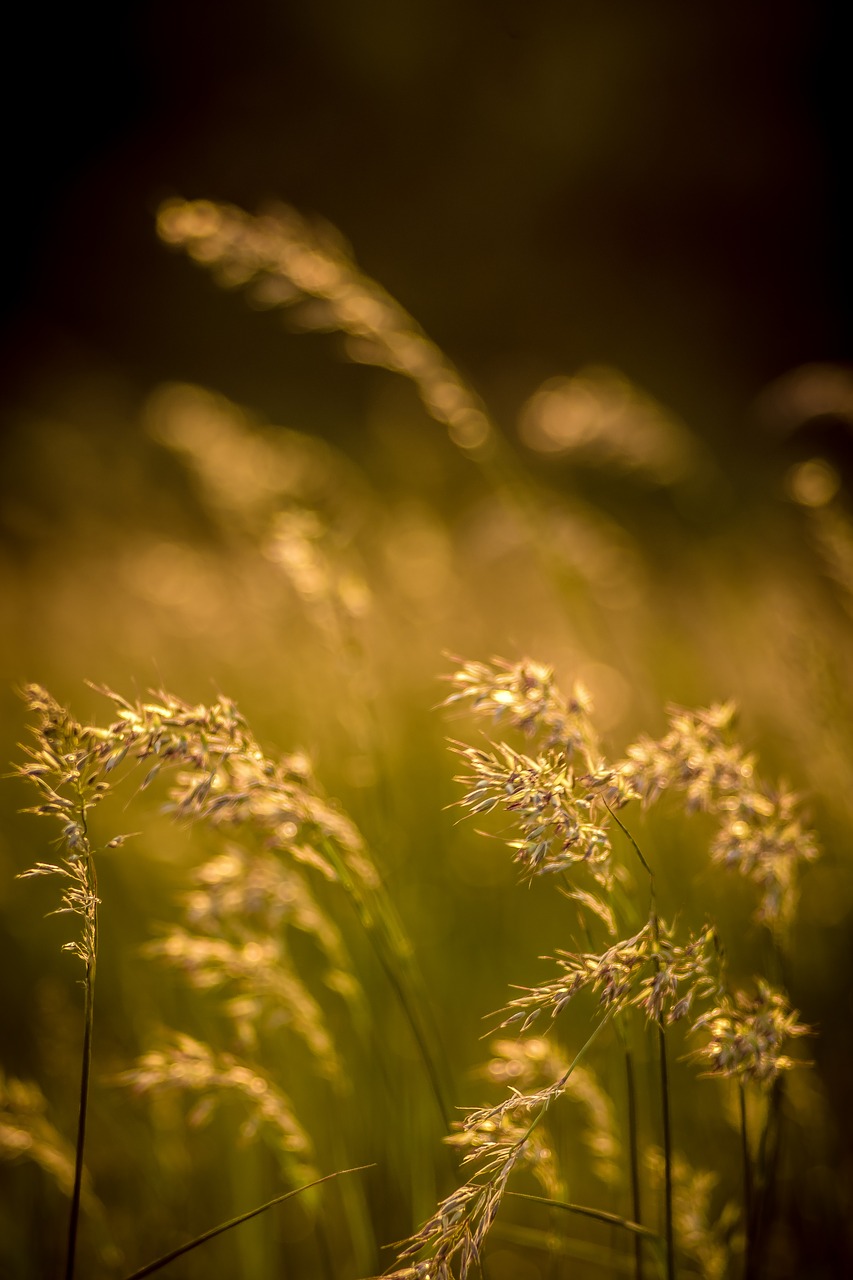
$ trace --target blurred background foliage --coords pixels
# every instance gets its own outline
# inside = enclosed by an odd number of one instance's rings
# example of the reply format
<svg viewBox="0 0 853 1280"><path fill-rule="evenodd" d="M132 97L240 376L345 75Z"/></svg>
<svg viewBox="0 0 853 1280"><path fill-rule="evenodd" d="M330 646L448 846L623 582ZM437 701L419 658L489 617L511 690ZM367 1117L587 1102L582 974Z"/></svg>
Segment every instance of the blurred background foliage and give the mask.
<svg viewBox="0 0 853 1280"><path fill-rule="evenodd" d="M9 100L0 448L0 732L6 761L26 731L14 684L37 678L84 717L106 714L86 677L134 696L161 684L191 702L229 693L270 750L304 749L372 846L425 976L453 1083L453 1102L479 1102L482 1020L563 936L562 904L539 890L516 890L505 856L446 809L459 796L444 738L464 731L435 711L450 655L535 657L589 686L614 754L641 731L662 732L665 706L735 698L765 771L807 792L826 856L807 876L787 977L796 1007L821 1033L810 1047L817 1071L800 1085L812 1120L787 1169L788 1232L774 1261L780 1275L836 1275L852 1159L847 1084L851 1054L853 491L849 195L842 177L841 7L796 3L762 7L536 3L197 4L122 5L109 31L71 10L38 31L19 13L18 47L34 50L25 92ZM399 376L345 359L339 334L296 332L313 321L222 289L155 237L157 207L172 195L228 200L252 210L277 197L346 235L362 268L400 301L477 388L496 424L502 467L458 446ZM219 1129L187 1131L178 1107L151 1111L100 1085L94 1099L90 1168L126 1268L274 1192L272 1167ZM9 1076L39 1081L60 1131L73 1133L80 997L48 888L13 878L40 855L44 832L16 811L30 799L9 783L0 798L0 939L7 978L1 1065ZM162 819L156 794L129 821L146 834L102 867L103 933L95 1066L102 1081L151 1043L161 1023L187 1027L196 1013L139 949L177 910L200 844ZM359 1079L362 1139L351 1160L376 1159L368 1218L381 1243L404 1237L447 1188L440 1128L392 994L377 972L372 987L386 1063ZM47 1274L60 1254L65 1205L33 1166L1 1167L4 1265L14 1274ZM743 902L702 868L702 831L681 820L645 834L666 873L666 910L710 910L759 952ZM218 1245L223 1268L260 1276L284 1241L298 1261L306 1214L297 1207ZM492 1263L494 1277L551 1275L541 1255L505 1240ZM685 1145L702 1150L702 1119L680 1115ZM341 1243L338 1274L354 1274L366 1254Z"/></svg>

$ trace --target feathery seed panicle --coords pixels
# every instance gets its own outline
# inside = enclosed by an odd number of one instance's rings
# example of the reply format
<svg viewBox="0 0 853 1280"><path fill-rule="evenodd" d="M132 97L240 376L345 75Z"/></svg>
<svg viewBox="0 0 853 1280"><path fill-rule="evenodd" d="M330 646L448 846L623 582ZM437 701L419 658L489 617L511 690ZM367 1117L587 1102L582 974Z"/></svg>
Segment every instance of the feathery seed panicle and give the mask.
<svg viewBox="0 0 853 1280"><path fill-rule="evenodd" d="M584 865L598 884L608 888L611 882L611 847L606 828L606 807L598 794L580 787L562 752L553 752L533 758L522 754L501 742L490 751L453 743L453 749L471 770L456 779L469 788L459 804L474 816L500 809L511 816L520 830L521 838L506 842L527 877L569 870Z"/></svg>
<svg viewBox="0 0 853 1280"><path fill-rule="evenodd" d="M695 1169L681 1154L675 1154L672 1165L674 1230L679 1253L691 1262L702 1280L725 1280L742 1268L743 1239L740 1210L733 1202L726 1203L715 1218L712 1201L719 1179L715 1173L705 1169ZM645 1161L653 1186L660 1186L664 1178L664 1155L655 1147L646 1150Z"/></svg>
<svg viewBox="0 0 853 1280"><path fill-rule="evenodd" d="M392 1280L404 1280L409 1275L442 1276L449 1280L465 1280L471 1270L479 1267L482 1247L501 1206L509 1179L519 1169L528 1169L552 1195L560 1185L555 1156L542 1125L551 1104L566 1092L569 1080L579 1067L580 1059L598 1032L594 1032L584 1047L565 1068L559 1078L526 1095L513 1088L508 1097L495 1106L470 1110L446 1141L466 1151L462 1164L473 1168L467 1181L441 1203L433 1216L413 1236L398 1245L398 1260L405 1262L428 1248L431 1257L414 1265L422 1269L415 1272L406 1266L391 1273Z"/></svg>
<svg viewBox="0 0 853 1280"><path fill-rule="evenodd" d="M92 847L89 840L88 817L91 809L101 801L109 788L99 767L100 737L97 731L78 722L41 686L32 684L25 687L23 694L28 710L39 718L33 730L36 747L23 746L27 761L16 768L17 775L34 785L40 793L40 803L24 811L58 820L61 827L58 845L65 852L57 862L39 862L19 875L21 879L45 875L57 875L63 881L61 904L54 914L73 914L81 921L79 936L62 947L80 959L90 974L94 970L97 946L97 910L99 903ZM116 837L110 845L120 844L122 837Z"/></svg>
<svg viewBox="0 0 853 1280"><path fill-rule="evenodd" d="M691 1030L707 1034L707 1043L690 1056L707 1067L707 1075L734 1077L766 1087L772 1084L781 1072L799 1065L782 1051L786 1041L810 1034L810 1028L800 1023L785 994L775 989L763 979L758 979L758 993L752 997L740 991L722 1000L695 1021Z"/></svg>
<svg viewBox="0 0 853 1280"><path fill-rule="evenodd" d="M506 723L526 736L538 738L544 748L562 748L568 758L579 752L583 755L589 769L593 768L599 757L599 740L591 720L592 703L589 693L579 681L575 684L572 697L567 702L555 683L553 668L528 659L512 664L496 657L490 664L473 661L465 662L447 678L456 688L441 704L445 707L463 703L475 714L499 724Z"/></svg>
<svg viewBox="0 0 853 1280"><path fill-rule="evenodd" d="M295 319L305 329L339 331L346 336L348 354L354 360L392 370L410 378L430 416L447 427L454 444L475 455L494 445L496 434L484 406L451 363L414 320L385 290L359 270L339 235L326 226L312 224L284 204L256 218L233 206L205 201L170 200L161 207L158 217L159 236L167 243L183 248L193 259L211 269L225 286L246 285L260 306L296 308Z"/></svg>
<svg viewBox="0 0 853 1280"><path fill-rule="evenodd" d="M758 887L760 895L756 918L781 933L791 924L796 910L800 867L818 857L817 840L800 813L801 800L793 791L772 788L756 776L755 758L730 739L736 716L734 704L727 702L696 713L673 708L668 732L659 742L645 736L630 748L619 772L647 805L652 803L668 789L685 793L687 811L703 810L721 816L721 824L710 848L714 862L734 868Z"/></svg>
<svg viewBox="0 0 853 1280"><path fill-rule="evenodd" d="M312 874L341 885L363 914L379 879L356 827L321 792L306 758L298 753L274 761L265 756L233 702L224 697L209 706L188 704L164 692L134 704L104 688L118 715L106 729L80 725L43 689L29 688L27 700L40 717L36 747L19 771L38 786L43 800L35 811L60 818L67 855L57 864L39 863L26 874L60 874L68 883L61 907L84 917L83 939L68 946L86 961L89 978L94 975L97 895L86 818L90 806L142 768L141 791L161 773L172 772L168 807L175 814L251 839L251 851L230 845L203 866L186 901L187 927L174 929L148 949L181 970L196 989L216 991L242 1050L255 1050L261 1038L282 1029L301 1040L312 1056L317 1072L339 1090L346 1087L346 1077L322 1007L300 976L288 945L289 930L309 935L325 963L325 985L352 1002L361 995L340 933L316 900L310 881ZM188 1038L176 1037L122 1078L143 1092L156 1086L242 1092L255 1100L255 1111L285 1153L309 1151L289 1101L260 1071ZM304 1159L295 1174L312 1172ZM124 837L117 836L106 847L117 847Z"/></svg>
<svg viewBox="0 0 853 1280"><path fill-rule="evenodd" d="M162 958L185 974L195 989L233 992L221 1005L233 1024L239 1041L246 1048L256 1049L261 1031L287 1028L303 1042L311 1053L319 1073L328 1079L344 1082L342 1068L320 1006L294 971L279 939L258 935L239 943L220 937L208 937L176 928L164 938L148 945L145 952Z"/></svg>
<svg viewBox="0 0 853 1280"><path fill-rule="evenodd" d="M329 881L346 877L350 884L366 889L375 887L379 879L358 831L348 818L322 795L307 759L301 753L274 760L266 758L232 700L223 697L209 706L191 706L166 693L158 694L158 702L131 704L108 689L100 690L118 706L119 718L106 732L102 751L104 767L114 767L129 755L135 762L153 762L141 785L146 785L166 765L182 767L171 793L171 808L176 815L205 820L216 826L235 826L245 822L263 832L268 847L286 854L296 862L320 871ZM329 845L334 845L340 859L330 859Z"/></svg>
<svg viewBox="0 0 853 1280"><path fill-rule="evenodd" d="M688 1015L695 1000L717 994L719 981L715 972L717 956L714 930L709 926L680 946L673 941L673 929L657 918L646 923L636 935L618 942L601 954L558 952L556 959L562 975L536 987L523 989L524 993L510 1001L502 1027L518 1024L523 1033L541 1013L548 1012L552 1019L560 1015L578 993L585 989L599 993L599 1003L604 1010L616 1014L630 1007L640 1007L650 1021L672 1023Z"/></svg>

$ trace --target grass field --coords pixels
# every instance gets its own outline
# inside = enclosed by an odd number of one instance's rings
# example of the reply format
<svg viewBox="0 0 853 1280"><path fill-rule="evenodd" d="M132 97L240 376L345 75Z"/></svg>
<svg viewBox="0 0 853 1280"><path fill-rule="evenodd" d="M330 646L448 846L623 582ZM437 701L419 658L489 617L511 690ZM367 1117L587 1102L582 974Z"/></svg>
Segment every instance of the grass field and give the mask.
<svg viewBox="0 0 853 1280"><path fill-rule="evenodd" d="M394 371L383 413L354 427L351 451L259 420L206 387L157 387L132 428L93 436L80 421L33 423L11 459L20 498L20 539L4 556L3 749L15 772L2 789L0 936L7 976L0 1107L0 1271L11 1276L69 1275L68 1206L75 1202L77 1275L127 1276L203 1232L322 1176L341 1173L173 1261L172 1275L410 1277L839 1276L850 1251L850 994L853 522L840 478L823 459L775 457L746 477L728 475L688 429L611 370L591 369L531 396L513 445L449 360L331 238L289 213L261 220L204 203L162 209L160 235L266 308L290 307L295 326L343 333L350 357ZM92 1035L83 1176L74 1177L87 1026ZM39 863L60 873L17 877Z"/></svg>

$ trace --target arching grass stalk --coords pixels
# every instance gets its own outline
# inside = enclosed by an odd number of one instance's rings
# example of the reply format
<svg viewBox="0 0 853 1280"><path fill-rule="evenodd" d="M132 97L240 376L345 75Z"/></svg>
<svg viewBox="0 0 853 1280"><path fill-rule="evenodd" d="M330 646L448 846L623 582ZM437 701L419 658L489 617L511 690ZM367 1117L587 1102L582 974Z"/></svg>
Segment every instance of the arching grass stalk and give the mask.
<svg viewBox="0 0 853 1280"><path fill-rule="evenodd" d="M552 1102L562 1095L571 1075L586 1056L601 1033L612 1020L613 1012L609 1010L597 1023L560 1078L545 1088L529 1096L515 1092L496 1106L472 1111L455 1126L460 1132L453 1145L462 1146L471 1138L471 1147L462 1164L475 1167L468 1180L441 1203L434 1214L415 1234L398 1244L397 1262L404 1264L386 1275L387 1280L405 1280L432 1275L448 1280L453 1276L466 1280L474 1269L480 1270L482 1247L501 1205L509 1178L515 1169L523 1166L529 1153L529 1140L544 1119ZM429 1250L429 1256L414 1263L410 1260Z"/></svg>

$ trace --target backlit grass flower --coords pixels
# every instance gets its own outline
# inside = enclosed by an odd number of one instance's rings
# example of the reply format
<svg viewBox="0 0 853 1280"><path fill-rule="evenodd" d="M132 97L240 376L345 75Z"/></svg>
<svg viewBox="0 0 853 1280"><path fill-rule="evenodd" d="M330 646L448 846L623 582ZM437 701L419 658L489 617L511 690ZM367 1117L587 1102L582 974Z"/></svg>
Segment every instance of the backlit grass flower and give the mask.
<svg viewBox="0 0 853 1280"><path fill-rule="evenodd" d="M500 742L491 751L454 743L454 749L469 770L458 778L468 789L459 804L475 816L499 810L510 816L520 835L506 842L527 877L585 867L599 885L610 886L611 847L606 825L609 820L604 803L596 793L587 791L575 777L562 752L551 752L535 757L527 756Z"/></svg>
<svg viewBox="0 0 853 1280"><path fill-rule="evenodd" d="M590 768L597 758L599 748L598 737L591 718L592 704L589 693L579 681L574 685L571 698L565 699L558 687L551 667L528 659L512 664L496 658L489 664L473 661L464 663L448 677L455 689L444 701L443 706L464 705L476 715L518 730L528 737L536 737L544 748L559 747L570 757L580 751Z"/></svg>
<svg viewBox="0 0 853 1280"><path fill-rule="evenodd" d="M755 759L731 739L736 717L734 704L724 703L696 713L677 709L671 712L669 730L659 742L645 736L628 749L627 759L618 769L647 805L668 791L684 793L688 811L700 810L720 815L722 821L710 847L713 860L727 867L733 867L757 886L760 896L756 917L771 928L784 931L795 915L801 867L818 856L817 841L802 817L800 797L785 788L771 788L757 776Z"/></svg>
<svg viewBox="0 0 853 1280"><path fill-rule="evenodd" d="M796 1066L796 1062L783 1051L788 1041L810 1034L810 1028L799 1022L797 1012L791 1008L786 995L760 978L755 997L738 991L733 998L726 998L696 1020L692 1029L707 1036L706 1043L690 1056L706 1067L709 1075L732 1077L767 1087L784 1071Z"/></svg>
<svg viewBox="0 0 853 1280"><path fill-rule="evenodd" d="M543 1012L556 1019L582 990L588 990L597 995L603 1011L616 1014L630 1007L641 1008L650 1021L671 1023L688 1016L695 1002L716 993L719 982L714 930L710 926L681 943L674 942L672 929L659 920L650 921L634 936L619 941L602 953L557 952L556 962L561 972L558 977L531 988L522 988L523 993L509 1002L501 1027L518 1025L523 1033Z"/></svg>

